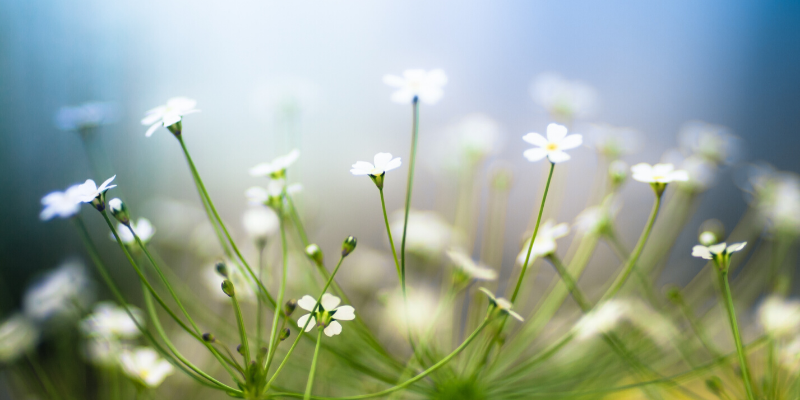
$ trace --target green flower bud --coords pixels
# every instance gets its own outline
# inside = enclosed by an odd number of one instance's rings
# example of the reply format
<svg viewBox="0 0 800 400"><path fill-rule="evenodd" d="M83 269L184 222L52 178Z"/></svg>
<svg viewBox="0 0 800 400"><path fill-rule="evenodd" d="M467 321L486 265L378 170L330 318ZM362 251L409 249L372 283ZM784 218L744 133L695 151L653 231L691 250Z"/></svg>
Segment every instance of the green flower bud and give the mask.
<svg viewBox="0 0 800 400"><path fill-rule="evenodd" d="M233 285L231 281L227 279L223 281L221 286L223 291L227 296L232 297L235 295L234 285Z"/></svg>
<svg viewBox="0 0 800 400"><path fill-rule="evenodd" d="M291 332L289 328L284 328L281 332L279 336L279 340L282 341L283 341L289 337Z"/></svg>
<svg viewBox="0 0 800 400"><path fill-rule="evenodd" d="M705 381L706 387L713 393L718 396L721 396L723 391L724 391L723 386L721 379L717 376L713 376Z"/></svg>
<svg viewBox="0 0 800 400"><path fill-rule="evenodd" d="M670 286L672 287L667 288L665 293L667 298L668 299L674 303L678 303L681 301L682 297L681 293L679 288L675 286Z"/></svg>
<svg viewBox="0 0 800 400"><path fill-rule="evenodd" d="M228 270L226 264L222 262L218 262L215 267L217 272L224 277L228 278Z"/></svg>
<svg viewBox="0 0 800 400"><path fill-rule="evenodd" d="M382 190L383 188L384 183L385 171L379 175L375 175L371 174L369 175L378 188Z"/></svg>
<svg viewBox="0 0 800 400"><path fill-rule="evenodd" d="M350 237L346 238L343 244L342 249L342 257L345 257L351 253L356 247L357 241L355 237L353 236L348 236Z"/></svg>
<svg viewBox="0 0 800 400"><path fill-rule="evenodd" d="M122 224L128 226L130 223L130 216L126 205L118 198L114 198L108 201L109 209L113 217L118 220Z"/></svg>
<svg viewBox="0 0 800 400"><path fill-rule="evenodd" d="M321 266L323 263L323 254L321 250L318 245L314 244L310 244L305 248L305 252L308 257L314 261L317 265Z"/></svg>
<svg viewBox="0 0 800 400"><path fill-rule="evenodd" d="M285 316L289 316L293 313L296 308L298 302L294 299L290 299L285 303L284 308L284 312Z"/></svg>
<svg viewBox="0 0 800 400"><path fill-rule="evenodd" d="M214 343L216 340L215 336L213 334L209 333L204 333L202 336L202 338L205 342L210 343Z"/></svg>
<svg viewBox="0 0 800 400"><path fill-rule="evenodd" d="M173 133L176 137L181 135L182 129L182 120L181 120L167 127L168 130Z"/></svg>
<svg viewBox="0 0 800 400"><path fill-rule="evenodd" d="M240 343L238 346L237 344L236 350L239 354L244 355L244 352L243 347Z"/></svg>
<svg viewBox="0 0 800 400"><path fill-rule="evenodd" d="M699 243L705 246L708 246L716 244L722 241L725 236L725 232L724 225L719 220L711 219L703 222L700 227L698 239Z"/></svg>

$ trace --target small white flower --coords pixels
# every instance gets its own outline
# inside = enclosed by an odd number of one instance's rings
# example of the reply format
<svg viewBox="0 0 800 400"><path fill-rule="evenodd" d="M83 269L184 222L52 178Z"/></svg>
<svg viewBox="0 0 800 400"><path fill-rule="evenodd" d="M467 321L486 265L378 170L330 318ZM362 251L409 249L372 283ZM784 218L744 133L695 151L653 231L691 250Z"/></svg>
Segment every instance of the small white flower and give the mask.
<svg viewBox="0 0 800 400"><path fill-rule="evenodd" d="M730 164L738 157L739 138L729 132L727 128L723 126L708 123L701 121L689 121L681 129L679 133L679 140L681 147L701 157L714 164Z"/></svg>
<svg viewBox="0 0 800 400"><path fill-rule="evenodd" d="M537 133L532 132L523 136L523 140L538 147L526 150L523 154L525 158L532 162L538 161L546 157L552 163L558 163L569 160L570 156L564 151L579 147L582 143L582 136L578 134L567 135L568 130L565 126L554 123L552 123L547 126L546 134L547 138Z"/></svg>
<svg viewBox="0 0 800 400"><path fill-rule="evenodd" d="M694 192L700 192L709 188L714 181L717 170L717 165L702 156L695 154L689 155L687 158L679 149L672 149L665 152L662 158L663 163L673 164L681 170L686 171L688 178L686 181L680 183L679 187Z"/></svg>
<svg viewBox="0 0 800 400"><path fill-rule="evenodd" d="M77 185L64 192L55 191L48 194L41 199L41 203L44 207L39 216L42 221L49 220L57 216L61 218L68 218L78 213L82 202L79 198L78 194Z"/></svg>
<svg viewBox="0 0 800 400"><path fill-rule="evenodd" d="M769 296L761 305L758 310L759 320L766 333L778 338L785 337L797 333L800 329L800 302L793 300L786 300L776 296Z"/></svg>
<svg viewBox="0 0 800 400"><path fill-rule="evenodd" d="M271 208L263 207L254 207L245 211L242 218L243 225L245 230L250 237L257 240L265 239L278 231L280 223L277 214Z"/></svg>
<svg viewBox="0 0 800 400"><path fill-rule="evenodd" d="M376 176L380 176L389 171L397 168L401 165L401 161L400 157L392 158L391 153L377 153L374 157L374 164L367 162L359 161L352 165L352 169L350 171L353 175L360 176L367 175Z"/></svg>
<svg viewBox="0 0 800 400"><path fill-rule="evenodd" d="M101 302L95 305L93 313L82 320L80 324L80 328L83 333L90 337L101 337L109 339L132 339L141 335L136 323L143 325L144 319L141 311L134 307L130 307L132 313L136 319L136 322L130 317L125 309L110 302Z"/></svg>
<svg viewBox="0 0 800 400"><path fill-rule="evenodd" d="M131 221L131 227L133 230L139 237L143 243L148 243L156 231L150 221L145 218L139 218L138 221ZM119 223L117 226L117 232L121 240L124 244L131 245L135 243L135 238L126 225ZM109 233L111 240L117 241L112 232Z"/></svg>
<svg viewBox="0 0 800 400"><path fill-rule="evenodd" d="M586 132L587 141L595 148L597 152L611 159L616 159L624 155L632 154L639 149L641 142L641 134L632 128L622 127L617 127L606 124L591 124Z"/></svg>
<svg viewBox="0 0 800 400"><path fill-rule="evenodd" d="M609 195L601 205L588 207L577 216L574 224L579 231L588 234L594 234L601 233L607 230L621 208L621 204L613 195Z"/></svg>
<svg viewBox="0 0 800 400"><path fill-rule="evenodd" d="M300 154L299 150L295 149L285 155L280 156L269 162L261 163L250 169L250 175L254 177L262 177L271 176L275 178L279 178L282 177L286 169L294 163L298 159Z"/></svg>
<svg viewBox="0 0 800 400"><path fill-rule="evenodd" d="M569 232L569 225L565 223L555 224L554 220L549 220L540 226L538 233L531 249L531 260L536 257L543 257L555 252L557 248L556 239L566 236ZM521 251L517 258L517 262L521 265L525 262L527 255L528 248L530 244L530 239L528 239L523 246Z"/></svg>
<svg viewBox="0 0 800 400"><path fill-rule="evenodd" d="M631 167L632 175L633 179L645 183L659 183L666 184L675 181L687 181L689 177L687 172L683 170L675 170L673 164L656 164L652 166L646 163L640 163Z"/></svg>
<svg viewBox="0 0 800 400"><path fill-rule="evenodd" d="M437 318L435 311L440 304L440 299L429 289L422 288L408 291L406 301L400 290L394 290L386 294L386 308L380 311L385 322L383 327L390 334L402 340L406 340L406 333L408 329L417 334L421 334L445 323L444 318Z"/></svg>
<svg viewBox="0 0 800 400"><path fill-rule="evenodd" d="M150 137L159 127L169 127L181 121L183 116L201 111L195 108L197 101L184 97L175 97L168 100L166 105L162 105L147 111L145 116L141 121L142 125L150 125L146 133L146 137Z"/></svg>
<svg viewBox="0 0 800 400"><path fill-rule="evenodd" d="M446 252L453 264L459 268L459 270L471 278L477 280L491 281L497 279L497 272L491 268L478 264L470 257L462 251L453 249Z"/></svg>
<svg viewBox="0 0 800 400"><path fill-rule="evenodd" d="M425 103L430 104L435 104L442 98L443 94L442 87L447 83L448 79L443 70L439 69L428 71L420 69L410 69L404 71L402 77L388 74L383 77L384 83L390 86L399 89L391 95L391 100L397 103L404 104L410 103L416 98Z"/></svg>
<svg viewBox="0 0 800 400"><path fill-rule="evenodd" d="M507 314L521 322L524 321L523 317L511 309L513 304L505 298L497 298L492 292L485 288L482 287L478 289L488 296L490 303L494 305L498 309L502 312Z"/></svg>
<svg viewBox="0 0 800 400"><path fill-rule="evenodd" d="M111 123L115 121L117 116L117 108L113 103L95 102L88 102L86 103L72 107L62 107L57 113L55 117L56 126L61 130L68 131L82 131Z"/></svg>
<svg viewBox="0 0 800 400"><path fill-rule="evenodd" d="M281 179L274 179L269 181L266 189L259 187L251 187L246 190L245 194L251 204L256 205L262 205L266 204L270 201L279 201L283 196L283 192L285 188L287 194L293 194L302 190L302 184L293 184L286 186L285 180Z"/></svg>
<svg viewBox="0 0 800 400"><path fill-rule="evenodd" d="M621 320L629 315L630 309L629 304L620 300L609 300L585 315L579 320L575 327L578 340L584 340L602 333L609 333Z"/></svg>
<svg viewBox="0 0 800 400"><path fill-rule="evenodd" d="M547 110L552 117L561 120L571 121L576 118L582 118L592 115L596 109L597 95L593 88L581 82L568 80L557 74L551 73L543 73L536 78L531 86L530 92L535 102Z"/></svg>
<svg viewBox="0 0 800 400"><path fill-rule="evenodd" d="M347 321L355 319L354 307L346 305L344 306L338 306L341 301L338 297L325 293L322 297L320 303L320 309L315 312L316 299L308 295L303 296L297 303L301 308L311 312L299 318L297 323L299 328L306 326L306 322L311 318L305 330L307 332L311 331L316 325L317 318L319 319L325 327L323 331L329 337L340 334L342 330L342 325L337 321Z"/></svg>
<svg viewBox="0 0 800 400"><path fill-rule="evenodd" d="M71 314L75 312L75 303L82 305L88 304L93 296L90 280L83 265L75 262L68 262L54 270L49 272L29 287L26 292L23 299L23 308L26 315L33 320L42 321L51 317Z"/></svg>
<svg viewBox="0 0 800 400"><path fill-rule="evenodd" d="M692 250L692 256L701 258L711 260L720 255L722 256L737 252L741 250L745 247L747 242L733 243L735 244L728 245L724 242L709 246L695 245Z"/></svg>
<svg viewBox="0 0 800 400"><path fill-rule="evenodd" d="M94 365L107 368L118 367L120 358L122 351L128 349L127 345L114 338L98 337L89 337L84 343L82 353L85 359Z"/></svg>
<svg viewBox="0 0 800 400"><path fill-rule="evenodd" d="M174 372L174 367L167 361L161 358L155 350L147 347L140 347L133 350L127 350L123 351L120 357L120 363L125 374L129 376L130 378L151 388L157 387L164 381L166 377Z"/></svg>
<svg viewBox="0 0 800 400"><path fill-rule="evenodd" d="M75 185L69 188L68 191L73 190L78 200L86 203L91 202L96 198L107 191L117 186L110 183L115 179L116 175L115 175L105 181L98 187L95 182L91 179L86 180L83 184Z"/></svg>
<svg viewBox="0 0 800 400"><path fill-rule="evenodd" d="M442 256L445 250L459 242L458 234L450 224L440 215L432 211L419 211L411 210L408 217L406 251L420 257L430 260L434 260ZM404 215L402 209L392 215L390 226L393 232L403 232Z"/></svg>
<svg viewBox="0 0 800 400"><path fill-rule="evenodd" d="M747 171L750 176L744 188L752 196L749 202L756 209L772 231L793 234L800 233L800 177L793 173L785 172L779 172L768 166L753 166Z"/></svg>
<svg viewBox="0 0 800 400"><path fill-rule="evenodd" d="M38 342L41 334L32 321L21 314L14 314L0 324L0 363L10 363L27 352L33 349Z"/></svg>

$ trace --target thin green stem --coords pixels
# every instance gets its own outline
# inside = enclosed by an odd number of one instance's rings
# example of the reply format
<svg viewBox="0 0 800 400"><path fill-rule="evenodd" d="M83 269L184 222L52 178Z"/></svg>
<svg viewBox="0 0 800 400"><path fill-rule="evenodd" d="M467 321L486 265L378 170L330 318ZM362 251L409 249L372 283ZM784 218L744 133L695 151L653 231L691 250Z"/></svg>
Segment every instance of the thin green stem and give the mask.
<svg viewBox="0 0 800 400"><path fill-rule="evenodd" d="M248 369L250 366L251 356L250 352L248 339L246 330L240 305L234 288L234 292L231 298L235 313L236 316L237 326L239 332L241 344L245 362L245 369Z"/></svg>
<svg viewBox="0 0 800 400"><path fill-rule="evenodd" d="M288 246L285 229L285 224L282 216L280 219L279 224L280 228L282 251L282 271L281 284L278 295L277 303L278 305L275 309L269 342L266 368L269 369L269 364L273 357L278 345L278 323L282 312L281 308L283 304L288 266Z"/></svg>
<svg viewBox="0 0 800 400"><path fill-rule="evenodd" d="M256 296L257 300L256 319L256 327L257 331L256 335L259 348L263 345L263 320L262 322L263 314L263 301L262 296ZM256 244L258 255L258 268L259 274L258 278L260 282L263 279L264 259L263 255L266 242L263 239Z"/></svg>
<svg viewBox="0 0 800 400"><path fill-rule="evenodd" d="M412 137L406 193L404 215L403 232L401 242L401 285L403 293L406 293L405 282L405 252L407 233L407 229L412 193L417 147L419 127L419 99L415 96L412 103L413 122L412 127Z"/></svg>
<svg viewBox="0 0 800 400"><path fill-rule="evenodd" d="M751 384L751 378L740 335L735 311L731 291L728 279L727 265L724 269L719 271L719 278L728 315L730 325L733 335L739 359L742 377L747 395L748 400L754 400L753 390Z"/></svg>
<svg viewBox="0 0 800 400"><path fill-rule="evenodd" d="M318 332L316 344L315 349L313 356L306 387L305 392L304 399L309 400L311 396L311 392L313 384L316 367L318 359L322 333L323 329L317 328Z"/></svg>
<svg viewBox="0 0 800 400"><path fill-rule="evenodd" d="M62 398L59 392L54 385L48 376L46 372L39 362L37 358L30 353L32 352L25 352L26 356L36 376L42 384L47 394L51 399L55 400L59 400Z"/></svg>
<svg viewBox="0 0 800 400"><path fill-rule="evenodd" d="M379 188L382 209L385 225L393 256L394 261L396 266L399 281L402 282L403 277L400 263L399 263L395 247L392 236L390 225L388 218L385 202L383 190L382 188Z"/></svg>

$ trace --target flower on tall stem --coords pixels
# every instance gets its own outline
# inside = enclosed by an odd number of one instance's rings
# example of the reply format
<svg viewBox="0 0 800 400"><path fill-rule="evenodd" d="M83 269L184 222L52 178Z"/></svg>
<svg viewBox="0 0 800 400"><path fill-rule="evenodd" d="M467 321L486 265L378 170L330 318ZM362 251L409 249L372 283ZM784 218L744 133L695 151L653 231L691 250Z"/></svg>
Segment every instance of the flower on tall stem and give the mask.
<svg viewBox="0 0 800 400"><path fill-rule="evenodd" d="M724 242L709 246L695 245L692 250L692 256L714 261L718 268L723 269L727 269L731 254L741 250L745 247L747 242L733 243L735 244L728 245Z"/></svg>
<svg viewBox="0 0 800 400"><path fill-rule="evenodd" d="M197 103L195 100L184 97L175 97L168 100L166 104L157 107L147 111L145 116L141 121L142 125L151 125L146 132L146 137L150 137L159 127L163 127L168 128L174 135L180 135L182 128L181 124L183 116L199 112L195 107Z"/></svg>
<svg viewBox="0 0 800 400"><path fill-rule="evenodd" d="M368 175L373 181L379 189L383 189L384 176L386 172L400 167L402 158L398 157L393 158L391 153L377 153L374 157L374 163L375 164L363 161L359 161L352 165L350 172L356 176Z"/></svg>
<svg viewBox="0 0 800 400"><path fill-rule="evenodd" d="M535 240L531 249L531 257L543 257L551 254L555 252L557 248L556 239L566 236L569 232L569 225L566 223L555 224L554 220L547 220L539 229ZM527 258L528 249L530 246L530 237L524 244L520 253L517 258L517 262L522 266Z"/></svg>
<svg viewBox="0 0 800 400"><path fill-rule="evenodd" d="M631 167L632 174L632 178L637 181L646 183L650 183L653 188L659 196L663 193L668 183L675 181L686 181L690 178L685 170L675 170L674 165L664 163L652 165L645 163L640 163Z"/></svg>
<svg viewBox="0 0 800 400"><path fill-rule="evenodd" d="M82 320L79 326L82 332L89 337L99 337L109 339L132 339L138 337L141 333L138 328L136 322L143 326L144 322L142 312L134 307L129 307L136 321L133 320L124 308L110 302L100 302L94 306L93 313Z"/></svg>
<svg viewBox="0 0 800 400"><path fill-rule="evenodd" d="M154 388L160 385L166 378L174 372L174 367L167 361L161 358L155 350L145 347L140 347L133 350L127 350L123 351L120 357L120 363L125 374L137 383L150 388Z"/></svg>
<svg viewBox="0 0 800 400"><path fill-rule="evenodd" d="M458 269L459 273L463 275L468 279L488 281L495 280L497 279L497 272L489 267L479 264L472 259L472 258L462 251L457 249L452 249L447 251L447 254L451 261Z"/></svg>
<svg viewBox="0 0 800 400"><path fill-rule="evenodd" d="M402 76L388 74L383 77L384 83L397 89L391 96L391 101L402 104L408 104L417 99L428 104L435 104L442 98L443 94L442 87L449 81L443 70L439 69L435 69L428 71L421 69L408 69L403 72Z"/></svg>
<svg viewBox="0 0 800 400"><path fill-rule="evenodd" d="M292 184L287 186L284 179L274 179L269 181L266 189L261 187L252 187L247 189L245 194L251 204L258 205L267 205L277 212L279 212L282 208L284 195L296 193L302 190L302 185L298 184Z"/></svg>
<svg viewBox="0 0 800 400"><path fill-rule="evenodd" d="M118 224L117 234L122 242L127 245L131 245L136 242L133 233L129 230L132 229L143 243L148 243L155 233L157 231L147 218L139 218L138 221L130 222L130 229L121 223ZM112 240L117 241L112 231L109 235Z"/></svg>
<svg viewBox="0 0 800 400"><path fill-rule="evenodd" d="M284 178L285 172L287 168L296 162L300 155L299 150L295 149L285 155L280 156L269 162L261 163L250 169L250 175L254 177L266 177L268 176L274 179Z"/></svg>
<svg viewBox="0 0 800 400"><path fill-rule="evenodd" d="M319 309L315 309L317 300L309 295L303 296L296 304L310 313L303 316L298 319L297 324L299 328L306 327L305 331L308 332L312 330L314 326L322 327L325 334L330 337L342 333L342 325L337 321L347 321L355 319L354 307L347 305L343 306L339 306L341 301L338 297L325 293L322 297L320 302Z"/></svg>
<svg viewBox="0 0 800 400"><path fill-rule="evenodd" d="M593 87L581 82L568 80L555 73L543 73L536 77L530 88L530 93L535 102L547 110L551 117L559 121L570 122L577 118L589 117L596 111L597 94Z"/></svg>
<svg viewBox="0 0 800 400"><path fill-rule="evenodd" d="M516 319L521 322L524 321L523 317L519 314L512 310L512 303L506 299L501 297L496 297L492 292L485 288L482 287L478 289L485 294L488 298L491 306L497 310L501 313L506 314Z"/></svg>
<svg viewBox="0 0 800 400"><path fill-rule="evenodd" d="M81 201L78 196L77 185L63 192L55 191L48 194L41 199L41 203L44 207L39 216L41 220L46 221L55 217L68 218L77 214L80 210Z"/></svg>
<svg viewBox="0 0 800 400"><path fill-rule="evenodd" d="M523 136L523 140L537 147L526 150L523 154L528 161L535 162L547 157L551 163L558 163L569 160L570 156L564 151L579 147L583 141L581 135L577 134L567 135L568 131L567 127L556 123L552 123L547 126L546 133L546 138L538 133L532 132Z"/></svg>
<svg viewBox="0 0 800 400"><path fill-rule="evenodd" d="M82 184L76 185L67 190L74 190L75 197L81 202L90 203L100 211L104 210L105 208L104 196L107 191L117 186L110 183L115 179L116 175L115 175L105 181L98 187L93 179L88 179Z"/></svg>

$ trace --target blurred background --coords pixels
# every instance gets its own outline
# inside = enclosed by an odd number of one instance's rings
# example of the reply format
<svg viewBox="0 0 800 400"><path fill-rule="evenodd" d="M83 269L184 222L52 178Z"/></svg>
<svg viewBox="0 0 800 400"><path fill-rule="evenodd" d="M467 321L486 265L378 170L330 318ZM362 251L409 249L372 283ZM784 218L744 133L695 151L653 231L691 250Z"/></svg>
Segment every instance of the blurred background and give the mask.
<svg viewBox="0 0 800 400"><path fill-rule="evenodd" d="M452 193L449 134L464 118L478 113L492 121L499 135L481 171L488 171L494 161L504 160L514 175L506 224L505 263L513 263L546 173L546 163L528 163L522 156L525 132L543 132L551 117L531 94L537 78L549 72L593 88L596 98L572 128L577 133L590 122L603 122L640 131L638 152L624 158L629 164L658 162L667 149L678 147L677 133L687 120L701 120L726 126L741 139L738 161L766 160L781 170L800 171L800 77L800 5L784 2L673 1L665 4L619 1L514 2L510 1L378 2L366 1L288 2L266 1L207 2L187 1L18 1L0 0L0 232L0 273L3 314L18 308L24 288L40 273L82 253L80 241L66 220L39 221L40 197L91 177L99 182L116 173L117 195L166 234L170 207L201 207L178 143L164 128L147 139L140 121L146 111L177 95L196 99L202 112L184 118L184 138L221 213L241 238L241 214L247 207L244 189L263 182L248 175L248 168L297 148L302 154L289 179L305 187L298 197L313 241L333 253L348 234L356 235L364 246L387 251L379 199L372 183L349 174L350 165L383 150L408 160L411 109L388 100L392 89L381 82L383 75L411 68L443 68L449 79L442 102L421 108L420 156L413 207L438 212L452 222L452 206L458 194ZM748 206L736 182L737 168L721 169L675 248L687 249L695 243L698 224L712 216L732 226ZM585 207L596 165L595 153L586 147L572 152L573 160L555 173L564 194L547 213L559 222L569 222ZM88 142L75 132L59 129L58 110L90 101L112 103L113 115ZM652 202L647 184L626 186L620 233L630 247L640 231ZM390 213L403 207L406 164L386 179L387 206ZM689 250L673 254L664 280L682 282L702 265L683 262L690 258ZM107 235L98 216L86 206L82 212L96 235ZM103 248L104 255L127 269L110 240ZM169 241L195 240L188 237L169 237Z"/></svg>

